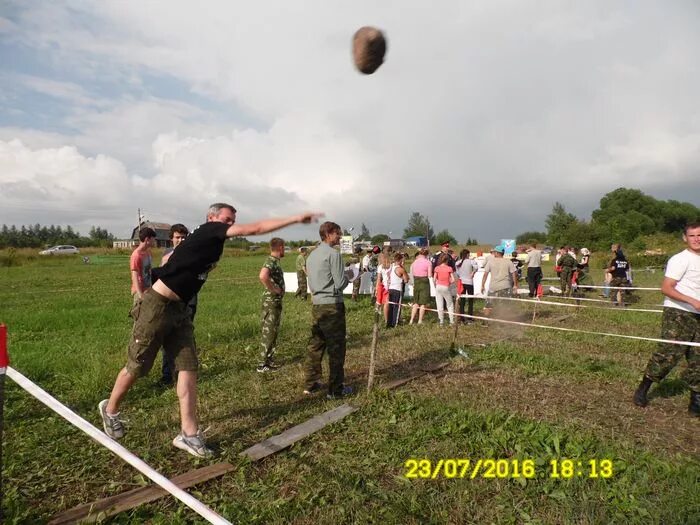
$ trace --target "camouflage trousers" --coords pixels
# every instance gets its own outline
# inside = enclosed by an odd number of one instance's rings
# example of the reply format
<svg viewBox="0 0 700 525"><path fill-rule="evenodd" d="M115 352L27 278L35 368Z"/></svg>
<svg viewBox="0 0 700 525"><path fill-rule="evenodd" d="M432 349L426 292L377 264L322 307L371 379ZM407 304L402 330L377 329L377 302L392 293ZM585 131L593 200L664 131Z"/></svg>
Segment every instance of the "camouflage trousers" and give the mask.
<svg viewBox="0 0 700 525"><path fill-rule="evenodd" d="M573 274L573 268L569 267L562 267L562 270L560 274L560 284L563 296L569 295L571 292L571 282Z"/></svg>
<svg viewBox="0 0 700 525"><path fill-rule="evenodd" d="M352 296L353 299L357 299L359 293L361 281L361 278L362 272L359 272L357 278L353 281Z"/></svg>
<svg viewBox="0 0 700 525"><path fill-rule="evenodd" d="M269 364L273 362L276 349L276 343L281 319L282 309L282 301L268 298L264 298L262 306L261 319L262 330L261 345L262 349L261 354L261 364Z"/></svg>
<svg viewBox="0 0 700 525"><path fill-rule="evenodd" d="M693 391L700 392L700 348L691 346L684 346L665 343L660 343L658 349L651 357L645 371L646 376L656 382L661 381L674 367L684 355L687 362L687 368L680 376ZM672 340L697 342L700 338L700 315L674 308L664 307L663 312L661 338Z"/></svg>
<svg viewBox="0 0 700 525"><path fill-rule="evenodd" d="M305 389L311 389L314 384L320 381L322 373L322 360L324 353L328 352L329 380L328 390L331 395L341 394L344 384L344 365L346 350L346 331L345 308L343 303L338 304L312 305L312 319L311 336L308 344L306 361L304 366L305 370Z"/></svg>
<svg viewBox="0 0 700 525"><path fill-rule="evenodd" d="M298 288L295 294L296 297L300 297L305 300L307 299L307 277L305 272L301 271L297 271Z"/></svg>

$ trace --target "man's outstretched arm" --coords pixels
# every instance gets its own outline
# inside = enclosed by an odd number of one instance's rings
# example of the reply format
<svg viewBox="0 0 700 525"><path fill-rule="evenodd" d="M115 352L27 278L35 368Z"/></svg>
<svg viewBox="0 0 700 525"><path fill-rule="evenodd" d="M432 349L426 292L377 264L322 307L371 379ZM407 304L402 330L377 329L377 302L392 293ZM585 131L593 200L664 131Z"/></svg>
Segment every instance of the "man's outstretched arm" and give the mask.
<svg viewBox="0 0 700 525"><path fill-rule="evenodd" d="M226 233L227 237L258 235L272 232L293 224L302 223L307 224L313 222L317 222L319 218L323 216L323 213L309 212L305 212L300 214L281 218L265 219L251 223L245 224L235 224L229 227Z"/></svg>

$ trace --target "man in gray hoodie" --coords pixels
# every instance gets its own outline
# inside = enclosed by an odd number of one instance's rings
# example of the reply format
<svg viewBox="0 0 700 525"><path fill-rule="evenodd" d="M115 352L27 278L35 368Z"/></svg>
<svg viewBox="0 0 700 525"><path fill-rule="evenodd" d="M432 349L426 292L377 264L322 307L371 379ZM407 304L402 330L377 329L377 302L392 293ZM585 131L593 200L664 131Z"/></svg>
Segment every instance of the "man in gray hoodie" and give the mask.
<svg viewBox="0 0 700 525"><path fill-rule="evenodd" d="M344 385L344 364L346 349L346 327L343 291L349 282L340 253L335 247L339 245L342 231L338 224L331 222L324 222L318 230L322 241L317 248L313 250L307 259L307 274L309 287L312 295L312 326L305 366L305 387L304 394L308 395L321 389L321 366L323 354L328 352L329 371L328 398L332 399L352 393L352 389Z"/></svg>

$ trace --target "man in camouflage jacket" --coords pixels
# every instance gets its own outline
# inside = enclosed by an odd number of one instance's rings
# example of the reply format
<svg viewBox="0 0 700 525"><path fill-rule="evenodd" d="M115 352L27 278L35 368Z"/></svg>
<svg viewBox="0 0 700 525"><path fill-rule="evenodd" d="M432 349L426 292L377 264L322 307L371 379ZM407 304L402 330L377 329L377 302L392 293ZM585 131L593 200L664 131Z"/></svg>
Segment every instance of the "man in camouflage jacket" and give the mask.
<svg viewBox="0 0 700 525"><path fill-rule="evenodd" d="M260 271L259 278L265 289L262 296L261 322L262 326L261 349L261 362L256 371L262 373L276 371L278 367L274 364L274 356L276 349L276 344L282 313L282 303L285 291L284 274L279 261L284 255L285 246L283 239L274 237L270 242L270 254Z"/></svg>

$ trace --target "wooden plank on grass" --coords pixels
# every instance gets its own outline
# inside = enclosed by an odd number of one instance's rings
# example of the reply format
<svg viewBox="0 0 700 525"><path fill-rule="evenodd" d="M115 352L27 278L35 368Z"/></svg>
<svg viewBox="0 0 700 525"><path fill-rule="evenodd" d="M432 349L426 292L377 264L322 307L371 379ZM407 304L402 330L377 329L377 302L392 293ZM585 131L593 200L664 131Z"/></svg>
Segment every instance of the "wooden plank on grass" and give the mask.
<svg viewBox="0 0 700 525"><path fill-rule="evenodd" d="M84 504L65 511L55 516L49 521L49 525L58 525L78 523L93 523L146 503L154 501L168 494L165 490L156 485L149 485L90 503ZM234 470L234 466L226 462L224 462L193 470L175 477L170 480L180 488L185 489L197 484L220 476Z"/></svg>
<svg viewBox="0 0 700 525"><path fill-rule="evenodd" d="M240 456L245 456L254 461L256 461L279 451L290 446L294 443L332 423L340 420L358 409L348 404L344 404L336 408L316 416L275 436L269 438L241 452Z"/></svg>
<svg viewBox="0 0 700 525"><path fill-rule="evenodd" d="M56 525L79 523L94 523L116 514L156 500L167 495L166 491L155 485L150 485L90 503L84 504L65 511L53 517L49 524ZM281 434L267 439L243 451L240 455L249 457L253 461L261 459L285 448L299 440L317 431L331 423L338 421L358 409L347 404L343 405L314 417L301 424L291 428ZM220 476L234 470L234 466L229 463L223 462L187 472L170 480L179 487L185 489L197 484Z"/></svg>

